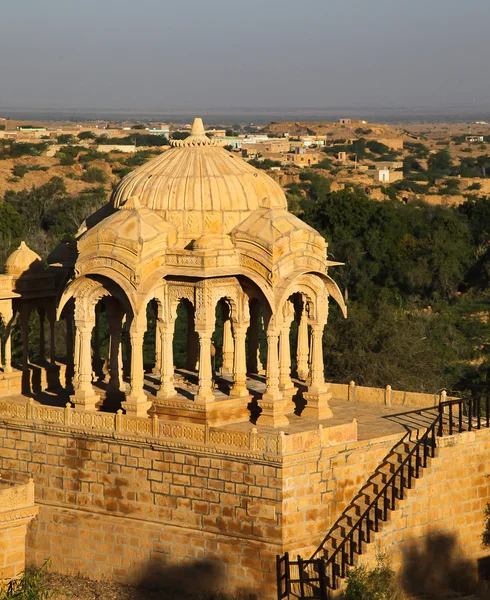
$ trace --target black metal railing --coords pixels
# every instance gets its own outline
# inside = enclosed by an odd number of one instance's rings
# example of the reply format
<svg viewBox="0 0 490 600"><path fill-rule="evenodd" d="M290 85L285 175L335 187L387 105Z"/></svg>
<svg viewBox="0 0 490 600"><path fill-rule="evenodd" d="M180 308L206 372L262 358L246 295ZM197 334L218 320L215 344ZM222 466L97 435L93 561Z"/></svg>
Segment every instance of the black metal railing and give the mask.
<svg viewBox="0 0 490 600"><path fill-rule="evenodd" d="M278 600L294 597L304 600L323 600L327 597L328 589L338 589L339 579L345 578L348 567L354 566L355 556L363 553L364 546L372 542L372 534L379 531L380 523L388 520L390 512L396 508L396 502L404 498L406 490L411 488L414 480L420 477L423 469L427 467L429 458L434 458L437 438L482 428L490 428L490 394L480 396L449 400L439 404L437 414L422 436L417 439L401 461L338 544L329 552L326 545L331 540L335 545L332 528L309 560L303 560L299 555L296 561L291 561L287 552L283 557L277 557ZM432 408L416 411L421 413L435 410Z"/></svg>

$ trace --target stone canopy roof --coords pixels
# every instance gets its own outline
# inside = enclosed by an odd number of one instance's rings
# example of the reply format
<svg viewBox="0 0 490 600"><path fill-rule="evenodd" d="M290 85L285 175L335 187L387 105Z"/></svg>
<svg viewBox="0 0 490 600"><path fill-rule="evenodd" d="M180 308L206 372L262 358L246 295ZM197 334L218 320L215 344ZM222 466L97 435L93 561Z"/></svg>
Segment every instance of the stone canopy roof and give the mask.
<svg viewBox="0 0 490 600"><path fill-rule="evenodd" d="M116 188L109 204L90 217L80 229L77 242L78 256L74 265L76 278L102 276L116 282L134 302L135 308L163 277L211 278L215 277L244 276L256 284L273 304L287 288L291 280L307 273L317 273L332 290L328 292L342 302L339 290L328 275L328 267L338 265L327 259L327 244L320 234L287 210L287 200L281 187L263 171L258 170L205 135L201 119L195 119L189 138L175 141L174 146L125 177ZM279 295L274 301L275 289Z"/></svg>
<svg viewBox="0 0 490 600"><path fill-rule="evenodd" d="M113 194L112 203L115 208L120 208L132 197L137 197L140 204L158 212L163 218L174 224L179 233L179 246L183 247L204 235L227 235L254 211L261 208L288 208L285 195L280 186L262 171L256 169L236 155L220 147L220 142L208 138L205 134L201 119L195 119L190 136L184 140L175 140L173 148L129 174L120 183Z"/></svg>

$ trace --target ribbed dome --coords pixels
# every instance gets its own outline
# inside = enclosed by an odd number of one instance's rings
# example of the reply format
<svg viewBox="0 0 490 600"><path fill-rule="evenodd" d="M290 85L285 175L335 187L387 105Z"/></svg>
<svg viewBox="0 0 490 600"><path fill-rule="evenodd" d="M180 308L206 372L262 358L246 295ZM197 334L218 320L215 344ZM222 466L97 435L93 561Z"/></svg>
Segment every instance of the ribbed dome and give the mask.
<svg viewBox="0 0 490 600"><path fill-rule="evenodd" d="M175 142L174 147L125 177L115 190L112 200L115 207L120 207L131 197L136 196L142 205L159 212L163 218L176 225L180 238L186 243L207 234L216 235L227 235L257 208L287 208L287 202L281 187L267 175L251 166L236 155L227 151L205 136L200 119L196 119L189 138Z"/></svg>
<svg viewBox="0 0 490 600"><path fill-rule="evenodd" d="M40 256L29 248L23 240L18 249L13 252L8 258L5 264L5 274L13 276L20 276L25 273L32 274L42 272L44 267Z"/></svg>

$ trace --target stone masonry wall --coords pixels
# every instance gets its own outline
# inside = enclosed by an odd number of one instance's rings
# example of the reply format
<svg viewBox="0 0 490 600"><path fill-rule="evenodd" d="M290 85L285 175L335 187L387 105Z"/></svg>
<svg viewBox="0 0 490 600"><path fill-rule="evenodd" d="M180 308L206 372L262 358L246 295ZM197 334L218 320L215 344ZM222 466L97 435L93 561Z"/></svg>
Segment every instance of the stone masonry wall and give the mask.
<svg viewBox="0 0 490 600"><path fill-rule="evenodd" d="M29 532L27 560L39 566L49 555L55 570L66 573L81 573L87 576L133 582L148 578L150 573L163 579L178 576L178 565L185 565L186 579L224 588L243 589L272 594L275 587L275 554L281 552L281 486L277 465L255 464L250 460L179 450L163 450L141 441L108 440L93 434L68 434L48 426L15 425L12 421L6 426L0 425L0 470L6 479L12 475L21 482L31 475L35 481L36 500L40 507L40 516ZM192 577L193 570L207 573L207 579Z"/></svg>
<svg viewBox="0 0 490 600"><path fill-rule="evenodd" d="M342 442L343 433L320 429L296 438L285 436L283 454L276 454L274 459L231 450L227 453L218 447L174 448L168 440L165 448L148 440L97 434L97 430L75 431L52 424L11 420L0 422L0 472L21 482L33 476L40 513L28 536L28 561L39 565L50 555L55 570L127 582L139 582L157 578L164 582L199 582L205 587L248 590L266 598L275 596L275 556L287 550L308 557L376 469L400 442L399 434L362 442ZM484 507L488 499L490 434L489 430L442 439L437 455L375 539L390 553L397 568L406 563L408 549L423 548L431 532L444 532L451 536L456 557L480 558L484 554L480 545ZM376 545L371 545L365 559L373 559Z"/></svg>
<svg viewBox="0 0 490 600"><path fill-rule="evenodd" d="M319 453L303 453L294 464L284 467L282 473L284 482L283 533L286 549L294 555L299 554L306 558L316 550L321 541L370 476L378 467L381 462L399 442L402 436L392 435L374 440L341 444L325 448Z"/></svg>

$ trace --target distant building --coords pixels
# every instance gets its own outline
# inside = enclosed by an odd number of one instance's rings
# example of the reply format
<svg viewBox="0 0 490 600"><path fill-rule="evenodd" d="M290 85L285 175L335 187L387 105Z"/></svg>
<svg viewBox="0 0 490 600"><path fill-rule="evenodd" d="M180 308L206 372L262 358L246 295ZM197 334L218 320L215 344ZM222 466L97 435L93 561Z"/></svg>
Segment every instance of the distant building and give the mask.
<svg viewBox="0 0 490 600"><path fill-rule="evenodd" d="M390 183L403 179L403 171L394 171L384 168L386 169L377 169L374 171L373 178L375 182Z"/></svg>
<svg viewBox="0 0 490 600"><path fill-rule="evenodd" d="M206 131L206 135L210 137L217 138L221 138L226 137L226 130L224 129L212 129Z"/></svg>
<svg viewBox="0 0 490 600"><path fill-rule="evenodd" d="M241 149L242 145L242 138L237 136L214 136L213 139L220 141L222 141L226 146L230 146L235 149Z"/></svg>
<svg viewBox="0 0 490 600"><path fill-rule="evenodd" d="M465 137L465 141L469 143L480 143L484 142L484 136L482 135L468 135Z"/></svg>
<svg viewBox="0 0 490 600"><path fill-rule="evenodd" d="M298 148L296 152L292 153L288 153L286 156L286 161L287 163L301 168L308 167L312 165L317 164L322 161L325 157L324 153L318 152L306 152L303 148Z"/></svg>
<svg viewBox="0 0 490 600"><path fill-rule="evenodd" d="M163 125L159 128L151 129L147 132L153 135L160 135L166 137L168 140L170 132L169 127L162 124Z"/></svg>

